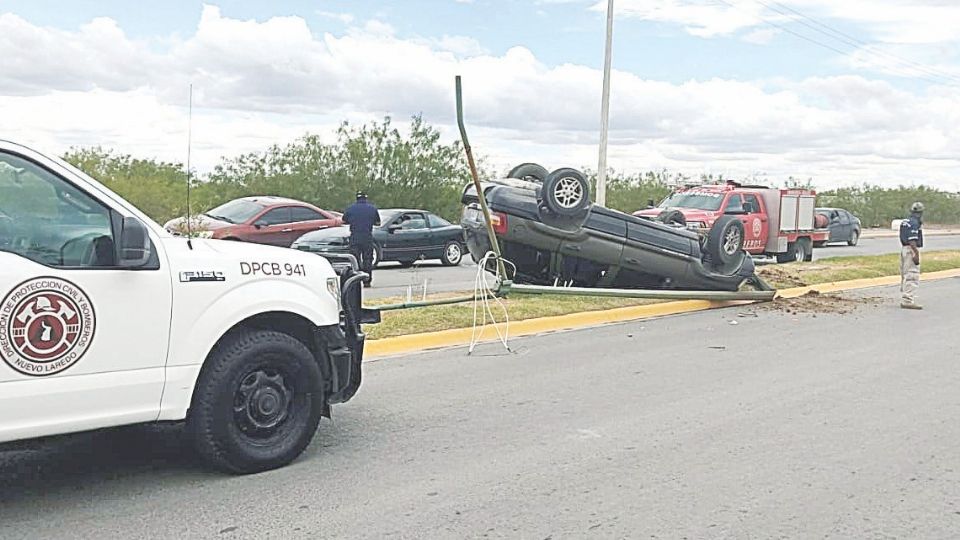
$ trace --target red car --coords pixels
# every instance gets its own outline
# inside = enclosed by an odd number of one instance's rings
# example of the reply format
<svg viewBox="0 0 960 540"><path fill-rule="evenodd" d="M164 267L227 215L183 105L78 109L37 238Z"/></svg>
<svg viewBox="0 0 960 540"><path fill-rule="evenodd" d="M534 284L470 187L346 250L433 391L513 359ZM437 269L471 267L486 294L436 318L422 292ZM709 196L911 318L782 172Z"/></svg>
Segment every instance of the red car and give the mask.
<svg viewBox="0 0 960 540"><path fill-rule="evenodd" d="M271 196L254 196L233 200L197 216L191 218L192 234L199 237L250 242L284 247L288 247L301 236L309 232L342 225L342 214L324 210L310 204L291 199ZM182 217L169 221L164 227L173 234L181 235L187 233L186 220Z"/></svg>

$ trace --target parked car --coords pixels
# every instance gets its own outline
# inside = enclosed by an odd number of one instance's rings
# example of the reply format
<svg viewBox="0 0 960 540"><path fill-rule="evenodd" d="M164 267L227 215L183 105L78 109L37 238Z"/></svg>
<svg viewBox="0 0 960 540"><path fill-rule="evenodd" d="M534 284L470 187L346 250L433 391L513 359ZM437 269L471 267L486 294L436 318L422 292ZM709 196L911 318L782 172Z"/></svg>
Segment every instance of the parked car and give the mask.
<svg viewBox="0 0 960 540"><path fill-rule="evenodd" d="M381 225L374 228L373 233L375 243L374 258L374 265L387 261L398 261L403 266L408 267L418 260L439 259L444 265L451 266L459 265L462 260L465 247L462 227L451 223L435 214L421 210L395 209L380 210ZM323 254L350 253L349 239L350 235L348 227L341 227L309 233L299 238L292 247L296 249Z"/></svg>
<svg viewBox="0 0 960 540"><path fill-rule="evenodd" d="M646 288L735 291L747 280L755 276L753 259L743 250L744 224L735 216L720 216L706 236L683 227L637 217L590 203L589 185L583 174L573 169L559 169L547 174L545 169L535 164L524 164L511 171L508 179L485 183L481 185L492 214L492 222L504 258L516 266L515 282L548 285L560 283L589 287ZM475 260L481 259L491 248L475 187L471 183L463 192L464 209L461 221L470 253Z"/></svg>
<svg viewBox="0 0 960 540"><path fill-rule="evenodd" d="M819 243L820 246L830 243L835 243L844 242L851 246L856 246L859 240L862 229L861 220L846 210L838 208L825 208L816 208L816 213L825 216L828 223L829 235L829 240Z"/></svg>
<svg viewBox="0 0 960 540"><path fill-rule="evenodd" d="M253 196L233 200L197 216L192 216L190 222L191 228L189 232L199 237L250 242L285 247L289 247L294 241L305 233L342 225L342 214L324 210L310 204L292 199L269 196ZM163 227L175 235L188 234L186 218L182 217L167 222Z"/></svg>

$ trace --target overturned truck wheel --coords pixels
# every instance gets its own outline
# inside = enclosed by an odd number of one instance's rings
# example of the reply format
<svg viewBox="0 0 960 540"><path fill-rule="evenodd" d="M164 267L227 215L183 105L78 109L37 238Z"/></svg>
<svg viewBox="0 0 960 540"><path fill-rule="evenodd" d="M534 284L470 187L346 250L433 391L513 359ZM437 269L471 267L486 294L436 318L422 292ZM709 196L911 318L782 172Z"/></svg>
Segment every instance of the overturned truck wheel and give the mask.
<svg viewBox="0 0 960 540"><path fill-rule="evenodd" d="M511 178L525 180L540 183L544 182L548 174L548 170L539 164L531 163L523 163L515 167L507 174L507 178Z"/></svg>
<svg viewBox="0 0 960 540"><path fill-rule="evenodd" d="M662 223L669 225L677 225L685 227L686 225L686 219L684 215L681 211L675 209L673 210L665 210L658 215L656 219Z"/></svg>
<svg viewBox="0 0 960 540"><path fill-rule="evenodd" d="M589 184L585 176L580 172L571 168L561 168L552 172L547 176L542 189L542 199L548 210L554 214L566 217L581 216L590 205L590 193Z"/></svg>
<svg viewBox="0 0 960 540"><path fill-rule="evenodd" d="M744 239L744 226L740 220L732 216L723 216L715 222L709 232L707 240L707 251L715 266L720 267L726 266L737 261L741 255Z"/></svg>

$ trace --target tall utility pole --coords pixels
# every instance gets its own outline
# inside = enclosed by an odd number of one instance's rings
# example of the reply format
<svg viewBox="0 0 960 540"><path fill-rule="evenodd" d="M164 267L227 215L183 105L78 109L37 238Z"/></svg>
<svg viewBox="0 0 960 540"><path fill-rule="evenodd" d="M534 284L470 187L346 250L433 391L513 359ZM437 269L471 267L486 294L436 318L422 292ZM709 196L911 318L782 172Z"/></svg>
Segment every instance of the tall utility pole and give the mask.
<svg viewBox="0 0 960 540"><path fill-rule="evenodd" d="M607 145L608 145L610 77L611 67L613 23L614 15L614 0L608 0L605 55L603 79L601 115L601 126L596 201L599 205L604 206L606 202Z"/></svg>

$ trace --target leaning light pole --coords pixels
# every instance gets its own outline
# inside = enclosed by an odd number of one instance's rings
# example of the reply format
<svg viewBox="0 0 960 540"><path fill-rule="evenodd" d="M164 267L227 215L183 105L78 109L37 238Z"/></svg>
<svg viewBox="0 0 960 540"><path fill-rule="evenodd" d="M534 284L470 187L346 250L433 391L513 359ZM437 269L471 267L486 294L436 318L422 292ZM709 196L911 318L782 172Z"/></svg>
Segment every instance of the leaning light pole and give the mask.
<svg viewBox="0 0 960 540"><path fill-rule="evenodd" d="M608 147L610 79L611 67L613 23L614 15L614 0L608 0L606 34L601 110L601 124L598 171L596 191L596 201L600 206L605 206L606 202L607 145Z"/></svg>

